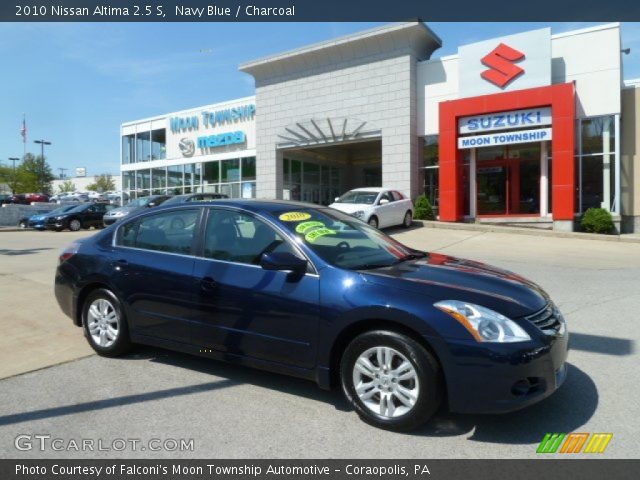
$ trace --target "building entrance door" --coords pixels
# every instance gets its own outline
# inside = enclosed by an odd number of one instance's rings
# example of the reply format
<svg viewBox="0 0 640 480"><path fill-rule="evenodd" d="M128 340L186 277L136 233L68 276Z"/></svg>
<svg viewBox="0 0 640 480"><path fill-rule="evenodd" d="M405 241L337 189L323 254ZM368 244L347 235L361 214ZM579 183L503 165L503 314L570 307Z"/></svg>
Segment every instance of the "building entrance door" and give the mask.
<svg viewBox="0 0 640 480"><path fill-rule="evenodd" d="M541 165L540 144L528 144L521 146L514 146L504 149L502 155L487 159L478 160L476 173L477 211L478 216L502 216L506 215L521 216L538 216L540 212L540 183Z"/></svg>

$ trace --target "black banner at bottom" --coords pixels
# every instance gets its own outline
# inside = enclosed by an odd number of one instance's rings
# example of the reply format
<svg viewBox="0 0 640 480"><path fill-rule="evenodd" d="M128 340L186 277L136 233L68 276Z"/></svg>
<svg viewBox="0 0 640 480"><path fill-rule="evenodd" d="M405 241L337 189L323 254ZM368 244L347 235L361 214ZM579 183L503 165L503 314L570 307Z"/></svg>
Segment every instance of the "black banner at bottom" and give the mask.
<svg viewBox="0 0 640 480"><path fill-rule="evenodd" d="M165 480L245 479L268 480L317 479L346 480L393 479L406 478L410 480L433 479L457 479L474 480L563 478L615 480L637 478L640 460L574 459L551 459L541 458L537 460L212 460L136 460L132 459L94 460L0 460L0 480L20 480L81 480L85 479L116 480L142 479Z"/></svg>

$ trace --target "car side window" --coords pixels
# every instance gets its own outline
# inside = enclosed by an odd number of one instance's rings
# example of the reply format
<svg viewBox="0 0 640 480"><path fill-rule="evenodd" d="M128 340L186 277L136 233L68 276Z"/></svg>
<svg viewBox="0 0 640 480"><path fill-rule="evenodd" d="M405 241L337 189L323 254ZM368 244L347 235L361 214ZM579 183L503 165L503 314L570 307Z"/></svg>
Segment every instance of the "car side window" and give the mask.
<svg viewBox="0 0 640 480"><path fill-rule="evenodd" d="M211 209L206 228L204 243L204 256L208 258L255 265L259 264L262 254L273 252L287 252L297 255L292 246L268 224L250 215L219 209Z"/></svg>
<svg viewBox="0 0 640 480"><path fill-rule="evenodd" d="M386 191L381 195L380 200L389 200L387 201L392 202L394 201L393 197L389 191Z"/></svg>
<svg viewBox="0 0 640 480"><path fill-rule="evenodd" d="M403 200L404 198L404 197L400 192L394 191L392 193L394 198L396 201Z"/></svg>
<svg viewBox="0 0 640 480"><path fill-rule="evenodd" d="M192 254L192 245L199 214L199 209L186 210L182 209L145 216L133 222L126 223L119 229L118 234L117 245L171 253L186 254Z"/></svg>

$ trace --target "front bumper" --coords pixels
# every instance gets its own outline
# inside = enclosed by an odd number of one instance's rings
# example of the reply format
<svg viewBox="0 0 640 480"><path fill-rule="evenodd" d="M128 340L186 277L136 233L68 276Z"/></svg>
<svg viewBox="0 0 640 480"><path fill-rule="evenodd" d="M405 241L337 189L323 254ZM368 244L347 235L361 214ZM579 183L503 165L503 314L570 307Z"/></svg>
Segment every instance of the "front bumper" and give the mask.
<svg viewBox="0 0 640 480"><path fill-rule="evenodd" d="M555 392L565 380L567 371L566 362L568 350L568 332L561 336L552 336L520 344L484 344L473 341L447 341L444 355L450 357L442 362L446 379L449 407L452 412L463 413L503 413L520 409L540 401Z"/></svg>

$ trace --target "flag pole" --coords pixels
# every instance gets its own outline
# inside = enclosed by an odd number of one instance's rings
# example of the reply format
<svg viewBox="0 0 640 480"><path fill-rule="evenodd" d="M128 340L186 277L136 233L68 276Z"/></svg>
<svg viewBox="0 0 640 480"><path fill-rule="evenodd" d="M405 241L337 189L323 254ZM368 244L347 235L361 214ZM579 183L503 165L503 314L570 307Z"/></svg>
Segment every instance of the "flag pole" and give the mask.
<svg viewBox="0 0 640 480"><path fill-rule="evenodd" d="M23 160L26 155L26 143L27 139L26 120L26 116L23 112L23 158Z"/></svg>

